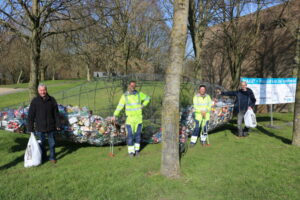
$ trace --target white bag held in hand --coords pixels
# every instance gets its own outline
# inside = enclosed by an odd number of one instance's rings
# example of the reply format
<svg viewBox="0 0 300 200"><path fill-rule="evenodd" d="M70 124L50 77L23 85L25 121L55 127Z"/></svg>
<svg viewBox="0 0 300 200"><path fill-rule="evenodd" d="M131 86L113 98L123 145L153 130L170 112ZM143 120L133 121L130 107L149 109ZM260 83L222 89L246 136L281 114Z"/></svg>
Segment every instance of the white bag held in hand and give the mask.
<svg viewBox="0 0 300 200"><path fill-rule="evenodd" d="M252 109L248 109L249 110L245 113L244 117L245 125L247 128L255 128L257 125L256 116Z"/></svg>
<svg viewBox="0 0 300 200"><path fill-rule="evenodd" d="M25 168L30 167L37 166L41 164L42 156L42 151L37 140L36 139L33 133L32 132L28 142L24 157L24 166Z"/></svg>

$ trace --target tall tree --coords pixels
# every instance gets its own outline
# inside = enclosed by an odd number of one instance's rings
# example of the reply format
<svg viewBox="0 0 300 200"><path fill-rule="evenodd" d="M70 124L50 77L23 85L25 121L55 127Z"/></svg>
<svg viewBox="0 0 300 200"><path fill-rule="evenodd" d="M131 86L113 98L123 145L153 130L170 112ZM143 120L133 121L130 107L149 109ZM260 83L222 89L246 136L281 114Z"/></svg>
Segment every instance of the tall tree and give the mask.
<svg viewBox="0 0 300 200"><path fill-rule="evenodd" d="M298 19L298 26L296 30L296 47L295 62L298 70L297 75L298 82L297 83L296 98L295 102L294 119L293 133L292 144L298 146L300 146L300 19Z"/></svg>
<svg viewBox="0 0 300 200"><path fill-rule="evenodd" d="M41 47L41 42L47 37L56 34L65 33L70 31L74 31L82 27L76 26L76 20L81 19L87 14L82 9L78 12L82 2L78 0L9 0L4 0L0 7L0 24L24 39L29 43L30 49L30 70L29 93L30 99L37 95L38 75L40 63Z"/></svg>
<svg viewBox="0 0 300 200"><path fill-rule="evenodd" d="M164 94L162 114L162 124L163 138L162 147L161 170L161 174L165 176L175 178L180 176L179 151L178 141L179 121L179 105L180 85L182 70L183 61L185 53L186 42L187 28L188 6L188 0L174 0L174 9L173 26L171 36L170 63L167 68L165 78L166 84L164 90Z"/></svg>
<svg viewBox="0 0 300 200"><path fill-rule="evenodd" d="M291 34L295 40L295 46L294 67L294 71L296 72L297 76L296 97L295 99L293 128L292 143L292 145L299 146L300 146L300 18L295 18L295 16L298 16L300 4L300 2L296 0L284 0L284 7L283 5L282 10L283 14L285 12L287 16L286 18L290 20L285 20L283 24Z"/></svg>
<svg viewBox="0 0 300 200"><path fill-rule="evenodd" d="M213 24L213 20L215 16L218 11L217 6L217 0L189 0L189 6L188 23L189 21L188 28L191 36L193 47L195 58L195 65L194 69L195 77L201 80L202 80L202 76L201 57L203 49L203 43L205 36L205 34L209 25Z"/></svg>
<svg viewBox="0 0 300 200"><path fill-rule="evenodd" d="M236 0L231 0L229 1L223 0L219 2L220 9L221 11L219 16L221 20L220 28L216 28L216 35L220 40L220 45L225 55L227 62L228 62L232 80L231 88L236 89L239 84L242 71L242 66L245 60L247 55L251 52L251 50L256 44L259 38L260 24L261 21L260 16L260 12L263 7L263 0L246 1ZM247 7L251 3L256 3L256 12L250 15L246 18L243 18L243 13L247 12Z"/></svg>

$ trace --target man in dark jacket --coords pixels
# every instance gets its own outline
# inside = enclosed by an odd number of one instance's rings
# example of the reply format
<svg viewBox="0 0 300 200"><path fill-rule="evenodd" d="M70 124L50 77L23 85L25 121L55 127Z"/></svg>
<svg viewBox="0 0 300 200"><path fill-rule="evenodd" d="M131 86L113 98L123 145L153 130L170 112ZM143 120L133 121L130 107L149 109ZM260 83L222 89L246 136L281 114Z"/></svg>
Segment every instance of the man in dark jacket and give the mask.
<svg viewBox="0 0 300 200"><path fill-rule="evenodd" d="M237 91L220 92L221 95L228 96L234 96L236 97L235 102L235 107L234 109L237 114L238 120L237 119L238 131L238 136L240 137L247 136L249 130L246 126L243 131L242 125L245 113L246 113L248 109L253 109L253 108L255 105L256 99L253 92L250 88L247 88L247 83L245 82L241 82L240 85L240 89Z"/></svg>
<svg viewBox="0 0 300 200"><path fill-rule="evenodd" d="M46 158L45 143L45 138L47 134L48 140L50 152L49 160L53 163L56 164L55 151L55 134L57 129L58 131L60 127L59 118L59 113L57 104L56 100L52 97L48 95L46 85L40 84L38 87L39 96L33 99L30 105L28 117L29 120L28 129L29 132L35 132L35 133L40 141L40 145L43 153L42 158L44 159Z"/></svg>

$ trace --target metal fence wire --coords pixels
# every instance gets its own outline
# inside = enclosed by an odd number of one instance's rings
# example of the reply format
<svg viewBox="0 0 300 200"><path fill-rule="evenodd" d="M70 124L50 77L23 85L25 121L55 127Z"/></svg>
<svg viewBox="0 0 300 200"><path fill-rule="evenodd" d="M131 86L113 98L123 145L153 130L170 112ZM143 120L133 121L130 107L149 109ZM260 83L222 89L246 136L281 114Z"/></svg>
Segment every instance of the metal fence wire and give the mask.
<svg viewBox="0 0 300 200"><path fill-rule="evenodd" d="M153 123L160 124L164 85L165 83L163 74L130 74L130 75L114 77L101 77L72 88L59 92L51 94L50 95L55 97L59 104L86 107L94 112L92 113L103 117L112 116L115 109L122 94L127 90L127 86L130 81L133 80L137 82L137 90L143 92L151 97L150 103L144 110L144 120L148 120ZM182 77L181 85L180 104L181 107L185 107L192 104L193 96L198 89L199 85L202 84L206 85L208 94L212 97L216 97L215 90L218 89L225 90L220 86L200 81L196 79L192 79L188 77ZM30 102L26 101L20 104L14 105L4 109L14 109L21 106L23 107L28 106Z"/></svg>

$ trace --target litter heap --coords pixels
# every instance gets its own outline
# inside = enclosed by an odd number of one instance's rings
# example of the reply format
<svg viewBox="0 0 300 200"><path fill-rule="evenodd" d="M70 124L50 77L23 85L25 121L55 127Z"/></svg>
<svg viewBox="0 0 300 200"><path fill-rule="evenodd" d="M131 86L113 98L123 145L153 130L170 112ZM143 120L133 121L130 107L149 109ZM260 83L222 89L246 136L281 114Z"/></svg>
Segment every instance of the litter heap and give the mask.
<svg viewBox="0 0 300 200"><path fill-rule="evenodd" d="M108 145L113 142L114 145L126 143L126 136L125 125L122 120L113 123L111 117L103 118L97 115L93 115L91 111L86 107L81 108L77 106L70 106L58 105L59 113L60 113L61 131L56 135L61 139L78 143L88 143L92 145L101 146ZM27 121L28 116L29 106L25 107L21 107L17 109L7 109L3 111L0 111L0 128L8 131L22 133L26 132ZM211 116L209 126L209 131L210 131L229 122L232 117L233 111L233 100L231 99L222 98L221 100L214 99L211 112ZM195 124L194 120L193 107L189 106L181 110L181 114L179 136L180 143L185 143L188 137L192 134ZM142 141L146 143L160 143L162 139L162 133L161 129L149 126L144 128L142 136Z"/></svg>
<svg viewBox="0 0 300 200"><path fill-rule="evenodd" d="M26 131L27 119L28 114L29 106L25 107L21 107L18 109L12 110L14 109L7 109L3 111L0 111L0 127L7 131L13 132L22 133Z"/></svg>
<svg viewBox="0 0 300 200"><path fill-rule="evenodd" d="M88 143L92 145L101 146L110 144L112 142L115 144L125 143L126 140L125 125L117 122L113 123L111 117L103 118L97 115L93 115L91 111L86 107L81 108L77 107L59 105L59 110L61 119L62 129L59 135L64 139L75 142L82 143Z"/></svg>
<svg viewBox="0 0 300 200"><path fill-rule="evenodd" d="M211 112L209 125L208 130L211 131L227 123L232 119L233 113L234 104L233 99L223 97L225 98L217 99L213 99L213 102ZM189 106L187 107L182 109L180 113L181 118L180 119L180 123L179 138L180 142L185 142L187 137L192 135L195 126L194 115L194 111L193 106ZM159 131L155 133L152 137L153 139L153 143L160 143L162 139L162 134L160 129Z"/></svg>
<svg viewBox="0 0 300 200"><path fill-rule="evenodd" d="M125 125L117 122L115 123L112 122L111 117L103 118L97 115L92 115L92 112L86 107L80 108L76 106L68 106L58 105L60 115L61 129L57 135L57 137L66 140L78 143L88 143L92 145L101 146L110 144L112 142L115 144L125 143L126 140ZM8 109L4 111L0 112L0 117L1 121L0 126L3 129L7 131L22 133L26 132L26 127L28 123L28 114L29 106L25 107L21 107L17 109Z"/></svg>

